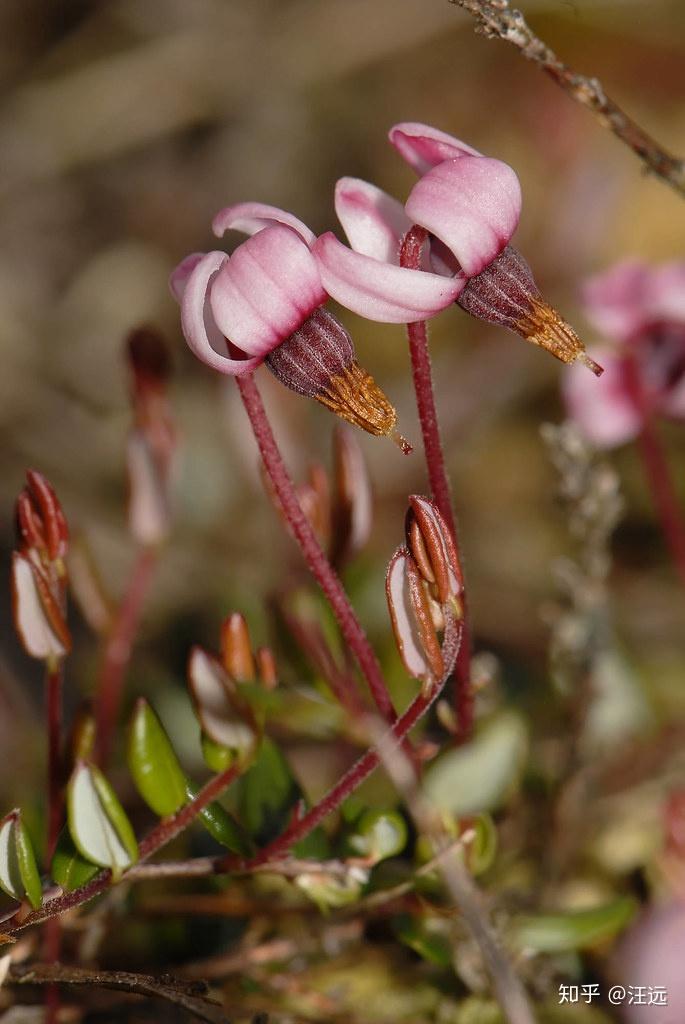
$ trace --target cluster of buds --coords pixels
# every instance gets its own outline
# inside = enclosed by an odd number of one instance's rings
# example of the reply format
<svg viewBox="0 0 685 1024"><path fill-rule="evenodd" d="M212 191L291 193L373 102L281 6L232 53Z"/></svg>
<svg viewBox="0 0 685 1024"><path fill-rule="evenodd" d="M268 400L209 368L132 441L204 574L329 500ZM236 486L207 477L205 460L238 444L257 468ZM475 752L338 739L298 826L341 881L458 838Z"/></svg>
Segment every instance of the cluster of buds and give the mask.
<svg viewBox="0 0 685 1024"><path fill-rule="evenodd" d="M13 554L12 573L12 602L15 627L26 652L31 656L53 664L66 655L71 648L71 637L66 623L65 598L67 575L65 560L69 537L67 524L62 508L53 488L41 473L30 469L27 473L27 486L21 491L16 504L16 520L19 545Z"/></svg>
<svg viewBox="0 0 685 1024"><path fill-rule="evenodd" d="M411 495L405 525L406 545L397 549L389 564L386 577L386 593L394 634L402 661L409 674L422 681L424 691L428 693L453 670L458 652L460 634L456 624L463 618L462 598L463 581L455 543L451 532L435 503L427 498Z"/></svg>
<svg viewBox="0 0 685 1024"><path fill-rule="evenodd" d="M129 486L129 527L134 538L142 545L157 545L167 537L170 526L170 487L174 453L176 448L176 433L168 399L168 383L171 371L171 363L167 347L161 335L153 327L141 326L130 333L127 344L127 355L130 372L134 423L127 442L127 463Z"/></svg>
<svg viewBox="0 0 685 1024"><path fill-rule="evenodd" d="M253 652L247 623L241 613L231 613L223 623L221 633L221 657L217 658L202 647L196 645L191 652L188 665L188 682L191 698L201 727L203 755L208 766L214 771L224 771L236 758L247 763L255 753L259 740L261 728L247 695L250 684L258 684L262 689L271 690L277 685L278 679L273 653L269 647L262 647Z"/></svg>
<svg viewBox="0 0 685 1024"><path fill-rule="evenodd" d="M333 431L333 468L330 476L320 463L310 464L307 480L296 488L299 502L321 546L325 550L332 565L338 570L349 562L363 549L369 538L372 526L373 506L371 482L362 450L352 432L341 424ZM267 476L264 473L264 484L280 512L280 507ZM285 525L289 528L288 520L283 516Z"/></svg>

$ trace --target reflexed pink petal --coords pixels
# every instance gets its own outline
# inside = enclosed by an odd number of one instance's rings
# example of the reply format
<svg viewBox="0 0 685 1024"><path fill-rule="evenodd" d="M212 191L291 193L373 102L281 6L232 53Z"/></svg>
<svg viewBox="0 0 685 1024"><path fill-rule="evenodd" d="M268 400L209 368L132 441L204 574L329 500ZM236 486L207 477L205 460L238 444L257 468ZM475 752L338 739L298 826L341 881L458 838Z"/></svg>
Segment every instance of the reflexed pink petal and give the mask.
<svg viewBox="0 0 685 1024"><path fill-rule="evenodd" d="M680 261L662 265L651 272L649 286L648 305L652 320L669 320L681 322L685 322L685 262Z"/></svg>
<svg viewBox="0 0 685 1024"><path fill-rule="evenodd" d="M424 124L412 122L405 122L393 126L389 133L390 141L404 159L421 175L445 160L455 159L465 155L480 156L479 152L451 135Z"/></svg>
<svg viewBox="0 0 685 1024"><path fill-rule="evenodd" d="M183 333L190 348L199 359L214 369L224 374L237 375L249 372L259 364L260 358L247 359L233 358L229 355L228 344L215 322L208 299L208 295L213 281L220 270L229 260L224 252L213 251L205 255L196 264L186 281L181 307L181 318Z"/></svg>
<svg viewBox="0 0 685 1024"><path fill-rule="evenodd" d="M171 273L169 280L169 286L172 293L178 302L181 303L188 279L193 270L206 254L201 252L197 252L189 255L182 260Z"/></svg>
<svg viewBox="0 0 685 1024"><path fill-rule="evenodd" d="M606 336L619 341L627 340L643 326L645 301L649 299L650 285L650 272L647 266L638 261L631 260L619 263L609 271L589 279L583 287L582 294L586 315L595 328Z"/></svg>
<svg viewBox="0 0 685 1024"><path fill-rule="evenodd" d="M423 271L401 268L352 251L342 244L332 233L327 232L317 240L313 252L319 265L322 282L329 294L347 308L371 320L390 323L406 323L429 318L448 306L458 297L466 282L464 278L450 278Z"/></svg>
<svg viewBox="0 0 685 1024"><path fill-rule="evenodd" d="M375 186L360 179L348 177L338 180L335 191L335 210L352 248L358 252L378 260L398 263L401 240L412 225L401 203Z"/></svg>
<svg viewBox="0 0 685 1024"><path fill-rule="evenodd" d="M475 276L495 258L509 242L518 224L521 206L521 193L518 178L509 166L499 161L485 157L465 156L458 159L443 162L425 174L413 188L405 207L410 218L433 233L451 249L468 277Z"/></svg>
<svg viewBox="0 0 685 1024"><path fill-rule="evenodd" d="M664 415L673 419L685 420L685 379L681 379L679 383L668 395L663 404L663 409Z"/></svg>
<svg viewBox="0 0 685 1024"><path fill-rule="evenodd" d="M562 389L569 414L586 438L599 448L611 448L622 444L634 438L640 429L640 415L627 392L621 360L608 350L594 350L589 354L605 368L601 378L593 379L582 365L575 363L566 370L562 378Z"/></svg>
<svg viewBox="0 0 685 1024"><path fill-rule="evenodd" d="M228 229L240 231L248 235L252 235L276 224L286 225L296 231L310 249L317 236L301 221L293 215L276 207L266 204L251 202L230 205L222 210L213 218L212 227L215 234L220 238Z"/></svg>
<svg viewBox="0 0 685 1024"><path fill-rule="evenodd" d="M316 261L303 241L290 227L276 225L263 229L241 244L221 269L210 289L210 303L215 320L223 334L248 355L263 358L302 325L311 313L325 302L327 297L322 286Z"/></svg>

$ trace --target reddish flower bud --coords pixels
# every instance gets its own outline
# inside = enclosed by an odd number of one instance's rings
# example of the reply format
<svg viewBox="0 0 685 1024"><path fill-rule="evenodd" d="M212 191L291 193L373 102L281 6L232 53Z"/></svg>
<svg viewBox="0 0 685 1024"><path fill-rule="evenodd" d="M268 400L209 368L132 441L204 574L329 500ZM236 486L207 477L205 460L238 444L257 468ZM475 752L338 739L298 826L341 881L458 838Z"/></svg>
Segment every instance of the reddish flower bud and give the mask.
<svg viewBox="0 0 685 1024"><path fill-rule="evenodd" d="M221 648L222 660L224 667L231 677L239 682L248 682L255 680L256 672L254 658L252 652L248 625L243 615L239 613L231 613L223 622L221 630Z"/></svg>
<svg viewBox="0 0 685 1024"><path fill-rule="evenodd" d="M401 658L409 674L422 680L424 687L430 688L445 675L445 665L431 611L430 602L419 570L412 556L406 548L398 548L389 565L386 578L386 594L394 633Z"/></svg>
<svg viewBox="0 0 685 1024"><path fill-rule="evenodd" d="M442 606L449 604L457 617L461 616L461 604L460 599L463 588L462 575L454 539L450 530L434 502L416 494L409 497L410 504L405 523L407 545L425 582L429 584L431 593Z"/></svg>

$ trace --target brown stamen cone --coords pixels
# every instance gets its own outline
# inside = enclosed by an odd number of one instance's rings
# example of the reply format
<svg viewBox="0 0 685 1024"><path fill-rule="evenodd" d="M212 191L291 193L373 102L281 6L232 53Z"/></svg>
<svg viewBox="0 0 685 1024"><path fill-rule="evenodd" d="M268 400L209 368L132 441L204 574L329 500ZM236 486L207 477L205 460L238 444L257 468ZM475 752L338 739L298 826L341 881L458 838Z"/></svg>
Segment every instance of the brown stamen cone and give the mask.
<svg viewBox="0 0 685 1024"><path fill-rule="evenodd" d="M507 247L479 274L469 280L457 301L460 306L474 317L508 328L532 343L544 348L561 361L568 364L580 360L599 377L603 371L586 353L582 341L557 312L542 299L527 262L513 246Z"/></svg>
<svg viewBox="0 0 685 1024"><path fill-rule="evenodd" d="M370 375L357 364L351 338L345 328L330 312L321 307L312 313L296 331L269 354L264 363L283 384L298 393L315 399L345 420L376 436L390 436L406 454L413 449L396 430L397 412Z"/></svg>
<svg viewBox="0 0 685 1024"><path fill-rule="evenodd" d="M519 332L526 340L545 349L562 362L568 364L581 360L597 377L603 373L603 368L588 356L583 343L573 329L554 308L548 305L541 299L536 299L531 302L531 313L520 320L517 325Z"/></svg>
<svg viewBox="0 0 685 1024"><path fill-rule="evenodd" d="M395 428L397 419L396 411L372 377L354 359L349 365L331 377L326 386L313 397L337 415L369 433L378 436L391 436Z"/></svg>

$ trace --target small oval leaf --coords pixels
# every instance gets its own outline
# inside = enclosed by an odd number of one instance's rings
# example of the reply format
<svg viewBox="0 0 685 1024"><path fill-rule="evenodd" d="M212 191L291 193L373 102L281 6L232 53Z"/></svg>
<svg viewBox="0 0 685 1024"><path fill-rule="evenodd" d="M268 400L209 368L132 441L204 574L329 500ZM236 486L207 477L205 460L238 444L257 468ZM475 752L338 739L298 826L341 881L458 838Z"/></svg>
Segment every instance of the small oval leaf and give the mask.
<svg viewBox="0 0 685 1024"><path fill-rule="evenodd" d="M622 897L600 907L563 913L534 915L519 918L514 927L515 940L519 948L544 953L555 953L582 949L611 937L625 928L636 912L638 904L632 897Z"/></svg>
<svg viewBox="0 0 685 1024"><path fill-rule="evenodd" d="M18 859L15 836L16 826L16 821L19 811L14 810L4 818L0 826L0 887L9 895L20 902L23 898L25 892L21 876Z"/></svg>
<svg viewBox="0 0 685 1024"><path fill-rule="evenodd" d="M409 555L405 548L399 548L393 556L389 564L386 577L386 595L394 634L402 661L407 671L413 678L424 679L432 676L431 668L426 656L417 626L406 570Z"/></svg>
<svg viewBox="0 0 685 1024"><path fill-rule="evenodd" d="M251 751L255 738L255 729L247 708L239 708L235 683L219 662L200 647L194 647L191 653L188 668L189 689L202 730L217 744L244 753Z"/></svg>
<svg viewBox="0 0 685 1024"><path fill-rule="evenodd" d="M249 856L254 852L254 848L248 837L242 828L222 806L216 800L203 809L198 815L198 819L209 834L218 842L233 852L243 856ZM198 793L198 788L190 782L186 781L186 793L187 801L192 801Z"/></svg>
<svg viewBox="0 0 685 1024"><path fill-rule="evenodd" d="M137 702L130 725L127 756L129 768L138 792L149 807L160 817L167 817L175 812L186 803L186 782L184 774L167 734L156 714L145 699L141 698Z"/></svg>
<svg viewBox="0 0 685 1024"><path fill-rule="evenodd" d="M78 850L85 858L102 867L110 868L115 877L138 859L138 847L132 827L114 791L102 773L94 766L85 762L78 762L67 787L67 800L69 831Z"/></svg>
<svg viewBox="0 0 685 1024"><path fill-rule="evenodd" d="M202 732L201 737L201 745L202 755L206 765L212 772L219 773L224 771L230 766L234 759L235 753L230 748L224 747L216 743L206 734Z"/></svg>
<svg viewBox="0 0 685 1024"><path fill-rule="evenodd" d="M405 847L408 835L406 823L398 812L390 811L366 810L355 824L355 833L350 838L350 844L356 853L374 863L399 854Z"/></svg>
<svg viewBox="0 0 685 1024"><path fill-rule="evenodd" d="M94 877L100 870L99 866L83 858L75 846L66 827L60 834L51 864L50 873L53 880L66 892L72 891L84 885Z"/></svg>

